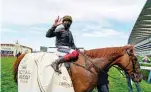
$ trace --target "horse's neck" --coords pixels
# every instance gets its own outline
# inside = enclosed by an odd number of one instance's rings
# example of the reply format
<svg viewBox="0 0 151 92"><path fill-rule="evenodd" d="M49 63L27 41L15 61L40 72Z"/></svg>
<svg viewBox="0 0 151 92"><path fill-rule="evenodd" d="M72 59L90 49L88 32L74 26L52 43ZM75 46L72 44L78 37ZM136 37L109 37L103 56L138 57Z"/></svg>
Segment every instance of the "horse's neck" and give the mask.
<svg viewBox="0 0 151 92"><path fill-rule="evenodd" d="M113 64L117 64L118 60L125 54L123 53L113 53L115 54L111 54L111 55L107 57L110 62L109 61L110 66L115 65Z"/></svg>
<svg viewBox="0 0 151 92"><path fill-rule="evenodd" d="M115 61L114 65L116 65L125 71L127 71L129 74L132 70L131 67L128 66L131 66L132 63L131 63L128 55L126 54L125 53L122 57Z"/></svg>
<svg viewBox="0 0 151 92"><path fill-rule="evenodd" d="M102 70L103 70L109 66L113 61L108 60L108 58L95 58L97 59L93 59L93 64L91 64L94 69L95 67L96 72L98 73Z"/></svg>

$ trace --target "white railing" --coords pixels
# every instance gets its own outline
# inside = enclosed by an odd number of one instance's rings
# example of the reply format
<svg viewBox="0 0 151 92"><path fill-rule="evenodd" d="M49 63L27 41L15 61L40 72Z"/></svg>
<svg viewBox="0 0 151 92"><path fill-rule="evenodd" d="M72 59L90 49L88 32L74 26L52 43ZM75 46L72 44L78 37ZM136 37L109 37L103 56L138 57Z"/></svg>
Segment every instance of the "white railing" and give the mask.
<svg viewBox="0 0 151 92"><path fill-rule="evenodd" d="M149 70L150 71L148 77L147 82L150 83L151 79L151 67L145 66L141 66L141 69L145 70Z"/></svg>
<svg viewBox="0 0 151 92"><path fill-rule="evenodd" d="M142 64L148 65L151 65L151 63L141 62L139 62L140 66Z"/></svg>
<svg viewBox="0 0 151 92"><path fill-rule="evenodd" d="M151 67L145 66L141 66L141 69L147 70L151 70Z"/></svg>

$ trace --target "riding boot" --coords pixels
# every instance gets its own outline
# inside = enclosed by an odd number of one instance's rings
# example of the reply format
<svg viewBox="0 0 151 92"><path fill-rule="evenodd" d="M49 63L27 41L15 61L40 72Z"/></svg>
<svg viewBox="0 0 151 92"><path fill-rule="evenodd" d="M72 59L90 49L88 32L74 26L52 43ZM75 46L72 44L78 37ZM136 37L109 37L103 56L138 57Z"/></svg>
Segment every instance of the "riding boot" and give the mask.
<svg viewBox="0 0 151 92"><path fill-rule="evenodd" d="M61 74L61 71L59 69L59 65L60 63L64 63L65 61L64 57L62 57L58 59L51 64L52 68L57 72L60 74Z"/></svg>

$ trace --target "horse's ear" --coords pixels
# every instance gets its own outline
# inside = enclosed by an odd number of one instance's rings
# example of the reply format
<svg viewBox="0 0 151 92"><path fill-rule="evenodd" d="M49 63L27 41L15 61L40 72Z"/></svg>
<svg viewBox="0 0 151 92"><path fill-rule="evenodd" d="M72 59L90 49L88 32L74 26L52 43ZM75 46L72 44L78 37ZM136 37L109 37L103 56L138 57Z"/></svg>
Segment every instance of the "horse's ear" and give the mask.
<svg viewBox="0 0 151 92"><path fill-rule="evenodd" d="M133 49L134 48L134 44L129 44L124 47L127 49L132 48Z"/></svg>
<svg viewBox="0 0 151 92"><path fill-rule="evenodd" d="M132 48L134 48L134 44L131 44Z"/></svg>
<svg viewBox="0 0 151 92"><path fill-rule="evenodd" d="M129 55L134 55L134 45L133 44L129 44L125 46L124 47L124 48L127 52Z"/></svg>
<svg viewBox="0 0 151 92"><path fill-rule="evenodd" d="M129 44L125 46L124 47L125 50L129 49L131 45Z"/></svg>

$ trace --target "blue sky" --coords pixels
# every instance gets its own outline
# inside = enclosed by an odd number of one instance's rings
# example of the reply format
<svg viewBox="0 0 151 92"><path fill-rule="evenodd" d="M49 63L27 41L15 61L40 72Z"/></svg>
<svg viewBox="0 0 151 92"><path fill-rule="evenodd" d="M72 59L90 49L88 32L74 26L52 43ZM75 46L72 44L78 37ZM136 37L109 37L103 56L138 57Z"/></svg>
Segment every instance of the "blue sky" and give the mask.
<svg viewBox="0 0 151 92"><path fill-rule="evenodd" d="M72 31L75 42L78 48L79 47L83 47L86 49L96 48L109 47L118 46L122 46L127 44L128 38L136 20L142 9L146 1L147 0L23 0L3 0L2 5L2 14L1 37L1 43L14 43L18 40L20 44L28 46L33 48L34 49L39 50L40 46L45 46L49 47L51 46L55 46L55 38L46 38L45 35L47 31L51 26L58 15L62 17L65 15L71 15L73 18L73 22L72 26L70 30Z"/></svg>

